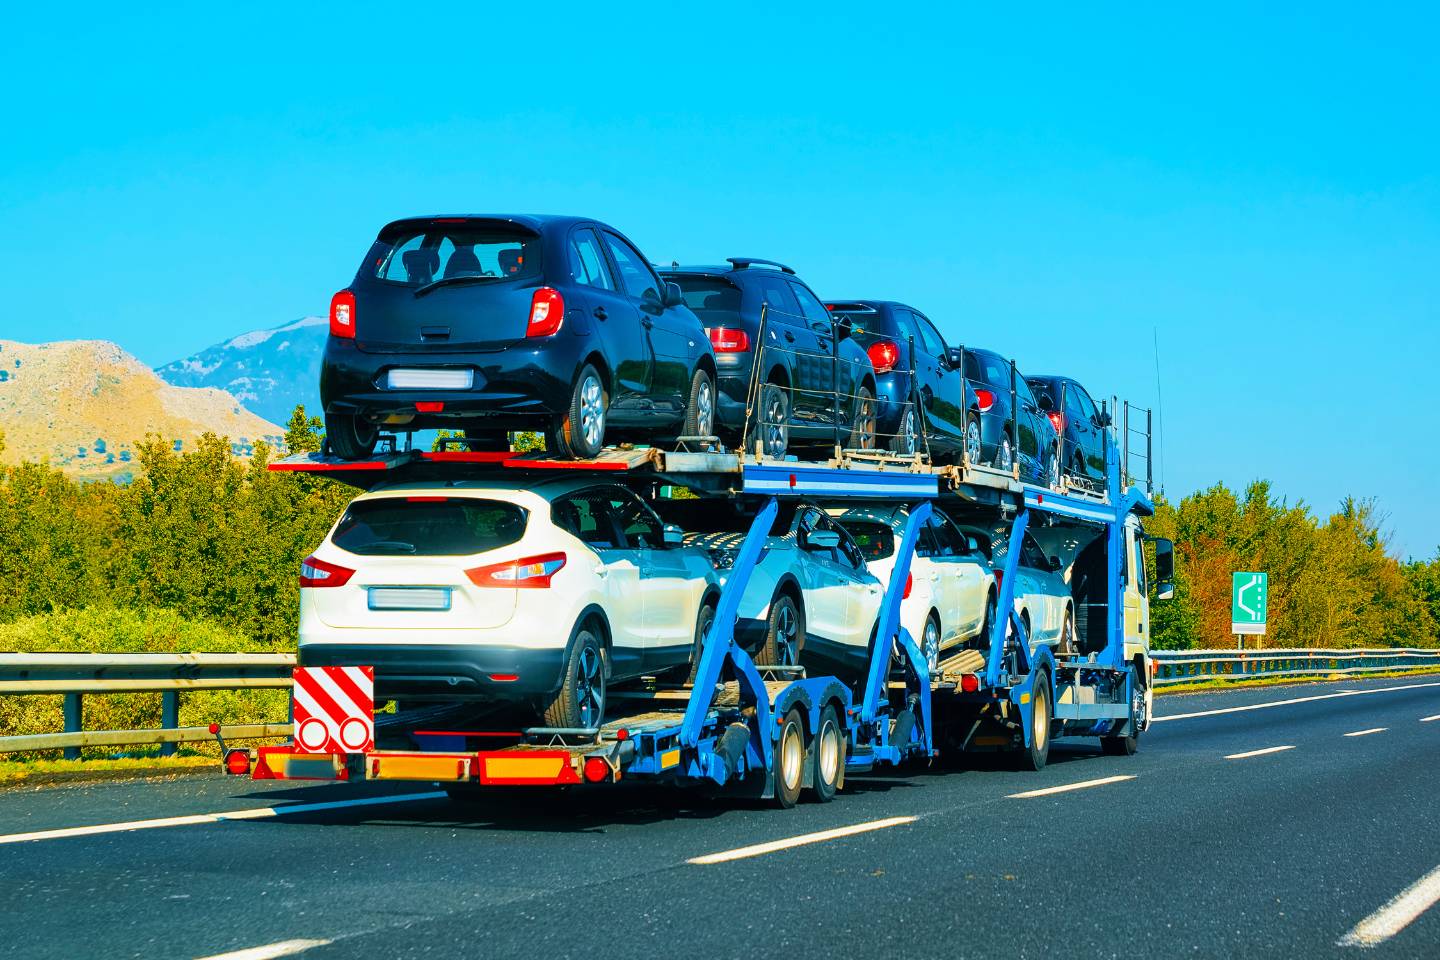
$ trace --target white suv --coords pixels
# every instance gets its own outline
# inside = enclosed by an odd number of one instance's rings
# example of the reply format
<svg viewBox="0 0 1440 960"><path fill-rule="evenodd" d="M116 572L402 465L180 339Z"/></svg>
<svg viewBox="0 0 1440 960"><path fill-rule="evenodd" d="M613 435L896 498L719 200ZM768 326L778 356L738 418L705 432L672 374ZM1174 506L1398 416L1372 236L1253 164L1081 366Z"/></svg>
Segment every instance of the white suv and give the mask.
<svg viewBox="0 0 1440 960"><path fill-rule="evenodd" d="M664 527L655 513L628 488L586 480L556 479L517 489L495 482L401 484L369 492L352 501L320 547L302 564L299 660L302 665L374 665L377 699L505 701L533 705L550 727L598 727L604 714L607 683L687 666L719 598L717 576L703 549L681 546L679 530Z"/></svg>
<svg viewBox="0 0 1440 960"><path fill-rule="evenodd" d="M902 600L900 621L922 650L933 673L945 653L986 632L994 621L997 601L995 577L976 540L962 532L938 507L920 530ZM884 585L889 583L898 543L908 516L906 508L860 507L838 512L837 520L848 530L868 560L869 569Z"/></svg>

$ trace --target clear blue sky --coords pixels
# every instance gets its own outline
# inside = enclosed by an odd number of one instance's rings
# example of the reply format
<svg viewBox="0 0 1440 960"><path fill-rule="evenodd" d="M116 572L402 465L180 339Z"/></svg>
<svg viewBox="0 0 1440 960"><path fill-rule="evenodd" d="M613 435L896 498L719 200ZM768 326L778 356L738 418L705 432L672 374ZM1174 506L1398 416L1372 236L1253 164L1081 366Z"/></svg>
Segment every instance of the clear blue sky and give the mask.
<svg viewBox="0 0 1440 960"><path fill-rule="evenodd" d="M871 3L777 14L744 4L336 5L178 7L162 17L132 6L23 6L7 11L0 51L7 100L0 149L0 234L9 281L0 315L0 336L26 340L112 338L149 363L166 362L236 333L323 311L386 219L425 211L585 213L619 225L655 260L757 255L790 261L822 296L896 297L925 309L952 340L1005 350L1031 372L1072 372L1099 394L1156 399L1152 331L1158 330L1164 393L1164 481L1170 494L1268 476L1280 492L1329 513L1346 493L1379 498L1402 553L1430 554L1440 542L1440 512L1429 505L1440 466L1434 386L1440 354L1440 90L1434 6L1300 5L1283 14L1207 5L1192 12L1034 6L1014 18Z"/></svg>

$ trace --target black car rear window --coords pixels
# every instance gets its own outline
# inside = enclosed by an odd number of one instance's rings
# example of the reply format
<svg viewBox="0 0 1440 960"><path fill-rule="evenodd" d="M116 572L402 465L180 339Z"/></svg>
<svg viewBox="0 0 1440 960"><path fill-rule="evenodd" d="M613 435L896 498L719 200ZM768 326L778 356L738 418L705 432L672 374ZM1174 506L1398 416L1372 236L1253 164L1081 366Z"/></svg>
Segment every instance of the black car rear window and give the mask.
<svg viewBox="0 0 1440 960"><path fill-rule="evenodd" d="M747 533L753 517L729 504L712 500L690 499L661 499L652 500L652 505L665 522L680 526L687 533L711 534L716 533ZM777 515L770 532L769 536L783 536L789 533L794 520L797 503L791 499L779 502Z"/></svg>
<svg viewBox="0 0 1440 960"><path fill-rule="evenodd" d="M872 561L883 560L893 555L895 548L895 535L891 526L883 522L867 520L845 519L838 521L849 533L859 547L867 562Z"/></svg>
<svg viewBox="0 0 1440 960"><path fill-rule="evenodd" d="M380 498L353 502L347 509L331 538L335 546L358 555L462 556L484 552L515 543L524 535L528 513L516 504L468 497L438 497L414 496Z"/></svg>
<svg viewBox="0 0 1440 960"><path fill-rule="evenodd" d="M739 313L741 306L741 290L725 278L699 275L671 275L666 278L681 288L685 304L704 322L707 316L727 314L732 316Z"/></svg>
<svg viewBox="0 0 1440 960"><path fill-rule="evenodd" d="M477 277L499 280L532 278L540 276L540 237L514 227L482 221L436 221L404 224L382 235L372 254L375 277L385 281L419 287L437 280L459 277Z"/></svg>

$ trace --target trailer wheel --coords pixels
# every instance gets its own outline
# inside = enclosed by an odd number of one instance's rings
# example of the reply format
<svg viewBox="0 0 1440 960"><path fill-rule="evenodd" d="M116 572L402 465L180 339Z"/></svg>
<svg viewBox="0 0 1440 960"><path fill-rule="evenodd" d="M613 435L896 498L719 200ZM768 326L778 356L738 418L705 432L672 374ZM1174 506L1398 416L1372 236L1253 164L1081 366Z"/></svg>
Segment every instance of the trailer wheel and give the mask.
<svg viewBox="0 0 1440 960"><path fill-rule="evenodd" d="M1036 772L1044 768L1047 761L1050 743L1051 708L1047 674L1042 671L1037 676L1034 684L1031 717L1030 743L1018 752L1021 770Z"/></svg>
<svg viewBox="0 0 1440 960"><path fill-rule="evenodd" d="M795 805L800 795L804 777L806 749L803 727L798 709L792 708L785 716L772 756L772 770L774 786L774 798L779 808L788 809Z"/></svg>
<svg viewBox="0 0 1440 960"><path fill-rule="evenodd" d="M604 663L598 638L587 628L582 628L578 634L567 659L559 689L544 707L544 721L550 727L589 728L600 726L604 715L606 695Z"/></svg>
<svg viewBox="0 0 1440 960"><path fill-rule="evenodd" d="M828 802L834 798L838 790L845 761L845 740L834 705L829 703L821 712L817 731L811 746L811 780L814 799L820 803Z"/></svg>
<svg viewBox="0 0 1440 960"><path fill-rule="evenodd" d="M1126 734L1100 737L1103 754L1117 756L1130 756L1137 753L1140 724L1144 711L1144 690L1140 683L1140 678L1132 665L1129 670L1130 702L1130 716L1126 726Z"/></svg>

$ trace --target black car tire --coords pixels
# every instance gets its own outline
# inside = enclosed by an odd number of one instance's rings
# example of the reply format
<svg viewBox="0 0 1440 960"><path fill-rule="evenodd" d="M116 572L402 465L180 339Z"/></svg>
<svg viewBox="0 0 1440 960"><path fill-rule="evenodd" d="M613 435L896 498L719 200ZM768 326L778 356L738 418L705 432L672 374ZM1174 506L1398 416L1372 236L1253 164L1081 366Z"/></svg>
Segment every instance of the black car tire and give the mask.
<svg viewBox="0 0 1440 960"><path fill-rule="evenodd" d="M863 385L858 388L851 431L848 441L848 449L870 450L876 448L876 405L873 392L869 387Z"/></svg>
<svg viewBox="0 0 1440 960"><path fill-rule="evenodd" d="M326 414L324 418L326 434L326 444L333 455L344 460L361 460L371 455L378 440L378 429L356 414Z"/></svg>
<svg viewBox="0 0 1440 960"><path fill-rule="evenodd" d="M543 717L547 726L564 728L599 727L603 720L606 696L605 671L600 641L588 627L578 631L566 660L559 688L543 706Z"/></svg>
<svg viewBox="0 0 1440 960"><path fill-rule="evenodd" d="M1051 736L1050 726L1052 715L1048 682L1048 674L1042 670L1037 674L1034 682L1031 717L1030 744L1019 749L1017 760L1021 770L1037 772L1043 769L1048 759Z"/></svg>
<svg viewBox="0 0 1440 960"><path fill-rule="evenodd" d="M846 757L846 739L839 723L839 716L833 703L825 706L821 712L816 732L811 744L811 790L814 800L821 803L832 801L841 785Z"/></svg>
<svg viewBox="0 0 1440 960"><path fill-rule="evenodd" d="M790 408L788 391L784 386L768 381L761 387L759 411L756 419L764 455L772 457L782 457L788 452Z"/></svg>
<svg viewBox="0 0 1440 960"><path fill-rule="evenodd" d="M1005 471L1013 470L1014 460L1014 453L1011 439L1007 432L1002 431L996 446L992 464L995 468Z"/></svg>
<svg viewBox="0 0 1440 960"><path fill-rule="evenodd" d="M908 404L898 423L895 435L889 439L888 444L891 451L902 456L913 456L919 448L919 439L916 427L916 417L914 408Z"/></svg>
<svg viewBox="0 0 1440 960"><path fill-rule="evenodd" d="M803 726L798 708L792 708L783 719L779 735L774 744L772 759L772 773L775 803L782 809L792 809L798 801L803 786L806 748Z"/></svg>
<svg viewBox="0 0 1440 960"><path fill-rule="evenodd" d="M1129 671L1132 694L1130 717L1126 724L1125 734L1100 737L1103 754L1115 756L1132 756L1138 751L1139 725L1142 719L1143 703L1143 689L1140 685L1140 679L1137 670L1132 666Z"/></svg>
<svg viewBox="0 0 1440 960"><path fill-rule="evenodd" d="M780 594L771 602L764 643L759 655L762 665L775 666L792 666L798 664L804 645L805 636L803 611L790 594Z"/></svg>
<svg viewBox="0 0 1440 960"><path fill-rule="evenodd" d="M693 645L685 683L691 683L695 681L703 650L703 640L706 633L714 622L716 609L714 603L706 601L702 606L698 614Z"/></svg>
<svg viewBox="0 0 1440 960"><path fill-rule="evenodd" d="M716 422L715 418L717 402L715 380L705 369L697 369L692 377L683 430L684 436L711 436L715 434Z"/></svg>
<svg viewBox="0 0 1440 960"><path fill-rule="evenodd" d="M587 363L581 369L573 385L569 408L556 433L558 452L572 459L590 459L598 456L603 448L608 399L603 381L593 365Z"/></svg>

